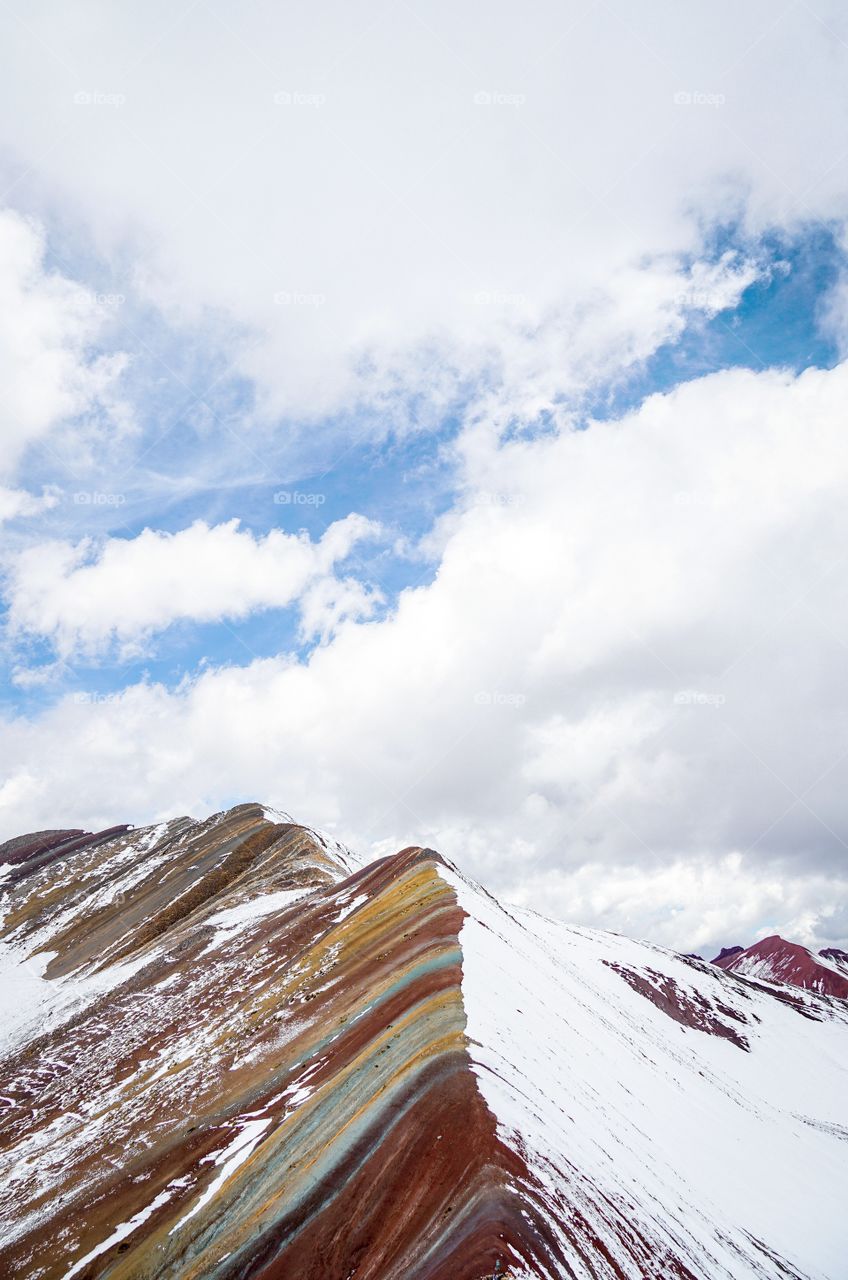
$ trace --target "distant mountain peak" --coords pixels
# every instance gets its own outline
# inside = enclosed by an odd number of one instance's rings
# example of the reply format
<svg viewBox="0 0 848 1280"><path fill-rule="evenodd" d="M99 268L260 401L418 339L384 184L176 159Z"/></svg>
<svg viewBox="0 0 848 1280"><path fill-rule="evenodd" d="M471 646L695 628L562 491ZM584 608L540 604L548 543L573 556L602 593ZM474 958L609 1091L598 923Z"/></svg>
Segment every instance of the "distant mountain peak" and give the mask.
<svg viewBox="0 0 848 1280"><path fill-rule="evenodd" d="M845 962L839 958L843 953L828 954L822 951L817 954L800 944L791 942L774 933L745 948L735 947L723 949L712 963L726 970L763 981L784 984L818 992L848 1000L848 956Z"/></svg>
<svg viewBox="0 0 848 1280"><path fill-rule="evenodd" d="M739 945L721 949L718 955L713 959L711 963L722 966L724 962L743 952L744 948Z"/></svg>

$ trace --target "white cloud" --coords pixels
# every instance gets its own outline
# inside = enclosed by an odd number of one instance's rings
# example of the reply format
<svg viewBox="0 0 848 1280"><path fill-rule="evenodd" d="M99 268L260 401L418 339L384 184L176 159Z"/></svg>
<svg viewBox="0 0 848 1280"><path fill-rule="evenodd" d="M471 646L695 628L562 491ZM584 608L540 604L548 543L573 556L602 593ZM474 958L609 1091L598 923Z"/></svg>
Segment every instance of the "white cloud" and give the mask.
<svg viewBox="0 0 848 1280"><path fill-rule="evenodd" d="M364 585L354 578L322 577L308 586L300 600L301 622L301 634L306 641L317 639L325 643L345 619L366 619L372 615L377 605L385 599L378 590Z"/></svg>
<svg viewBox="0 0 848 1280"><path fill-rule="evenodd" d="M41 495L35 495L25 490L0 486L0 523L19 518L31 517L42 513L56 506L58 499L57 494L49 489L45 489Z"/></svg>
<svg viewBox="0 0 848 1280"><path fill-rule="evenodd" d="M571 893L582 918L689 947L747 938L760 925L831 939L832 880L844 877L846 759L842 703L848 611L846 577L848 454L843 443L848 364L827 372L723 372L653 397L623 420L541 439L499 443L484 423L469 427L460 444L464 500L439 529L440 565L432 584L405 593L388 619L347 624L304 664L282 658L205 672L176 692L141 684L104 703L64 700L37 721L8 723L2 752L10 778L44 778L43 792L12 791L3 824L8 833L51 823L142 820L185 809L198 812L250 794L281 806L376 851L418 841L434 845L497 889L571 916ZM85 611L71 614L77 635L88 625Z"/></svg>
<svg viewBox="0 0 848 1280"><path fill-rule="evenodd" d="M104 653L114 641L124 656L142 651L153 634L180 620L203 622L243 618L254 610L287 607L306 593L305 626L327 636L344 616L363 617L370 612L372 601L366 593L332 577L335 565L347 557L358 542L379 532L375 523L355 514L331 524L319 541L313 542L305 532L289 535L276 528L260 538L240 528L237 518L212 527L200 521L174 534L146 529L134 538L109 538L99 544L88 538L75 544L53 540L30 546L11 561L8 573L9 630L13 636L31 635L51 640L61 658Z"/></svg>
<svg viewBox="0 0 848 1280"><path fill-rule="evenodd" d="M69 420L106 410L113 412L114 383L124 366L123 356L92 355L90 348L102 324L102 314L89 290L45 266L45 240L39 226L6 209L0 212L0 347L0 475L12 473L28 445ZM18 504L17 515L27 513Z"/></svg>
<svg viewBox="0 0 848 1280"><path fill-rule="evenodd" d="M158 302L176 320L202 324L210 313L227 317L234 334L226 355L258 384L261 412L320 416L363 399L398 413L410 388L424 390L435 414L461 379L484 374L489 385L502 383L511 411L529 412L646 352L675 330L692 298L688 265L717 221L738 222L743 235L825 221L844 226L848 173L842 154L848 121L848 34L839 0L775 8L772 0L704 5L539 0L521 12L488 4L366 5L197 7L176 18L162 2L133 11L90 0L83 22L75 9L47 0L24 27L7 11L9 57L0 84L1 137L21 168L33 164L39 185L20 180L15 198L61 203L67 217L77 216L109 262L128 261L126 293Z"/></svg>
<svg viewBox="0 0 848 1280"><path fill-rule="evenodd" d="M760 925L833 941L828 880L844 861L844 731L839 712L845 638L845 368L807 375L724 373L652 400L620 422L567 432L572 403L678 337L687 318L731 307L759 271L761 232L825 225L844 237L848 204L848 26L838 0L775 8L771 0L707 6L539 1L521 12L487 4L249 6L236 13L208 3L175 16L163 0L119 10L99 0L71 9L48 0L19 23L12 8L0 94L0 144L16 201L61 227L48 268L41 232L13 213L0 217L0 279L8 304L0 320L1 470L11 473L29 445L73 419L76 442L126 424L113 396L122 360L94 354L103 312L58 253L83 237L134 305L158 304L173 322L228 333L225 358L254 381L265 429L282 413L310 420L371 404L380 431L395 420L438 426L460 386L474 404L455 454L462 499L426 541L440 568L432 584L404 594L392 616L374 621L375 594L334 570L366 528L351 516L314 544L278 533L259 539L231 524L78 543L40 541L8 564L12 629L53 643L59 663L13 674L21 688L58 677L68 656L134 652L174 620L240 619L253 610L298 602L303 637L324 642L304 664L285 655L238 669L205 670L174 692L144 683L105 699L67 697L39 718L6 724L0 804L8 833L43 824L143 819L257 794L375 849L428 840L499 888L570 915L689 946L745 938ZM506 442L506 428L550 410L559 435ZM164 490L185 480L178 445L152 461ZM234 440L210 415L202 420L209 456L230 458ZM709 262L715 225L736 225L740 252ZM827 323L844 338L845 286L830 299ZM36 513L19 488L0 494L11 514Z"/></svg>

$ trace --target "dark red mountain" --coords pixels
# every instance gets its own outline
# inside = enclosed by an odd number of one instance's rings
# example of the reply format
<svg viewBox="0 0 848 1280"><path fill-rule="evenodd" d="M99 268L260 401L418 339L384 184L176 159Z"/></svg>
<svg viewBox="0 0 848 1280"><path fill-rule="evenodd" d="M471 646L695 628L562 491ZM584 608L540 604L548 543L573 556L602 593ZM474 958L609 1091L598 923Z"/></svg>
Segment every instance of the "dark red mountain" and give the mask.
<svg viewBox="0 0 848 1280"><path fill-rule="evenodd" d="M777 935L772 935L746 948L735 947L723 949L712 963L725 970L764 981L791 985L848 1000L848 956L834 948L817 954L799 944L789 942Z"/></svg>

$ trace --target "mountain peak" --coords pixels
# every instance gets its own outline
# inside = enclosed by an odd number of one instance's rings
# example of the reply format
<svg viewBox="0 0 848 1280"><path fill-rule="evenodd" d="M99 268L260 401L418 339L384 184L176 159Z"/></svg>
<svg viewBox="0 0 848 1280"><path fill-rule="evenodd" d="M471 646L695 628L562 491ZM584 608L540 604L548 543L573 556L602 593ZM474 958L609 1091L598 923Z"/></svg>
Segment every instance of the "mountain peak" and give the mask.
<svg viewBox="0 0 848 1280"><path fill-rule="evenodd" d="M745 949L739 945L726 948L722 948L719 953L711 962L716 965L724 966L726 962L742 952Z"/></svg>
<svg viewBox="0 0 848 1280"><path fill-rule="evenodd" d="M720 968L764 981L789 985L848 1000L848 969L822 952L817 955L801 944L788 941L776 933L765 937L746 948L735 947L723 949L712 962Z"/></svg>

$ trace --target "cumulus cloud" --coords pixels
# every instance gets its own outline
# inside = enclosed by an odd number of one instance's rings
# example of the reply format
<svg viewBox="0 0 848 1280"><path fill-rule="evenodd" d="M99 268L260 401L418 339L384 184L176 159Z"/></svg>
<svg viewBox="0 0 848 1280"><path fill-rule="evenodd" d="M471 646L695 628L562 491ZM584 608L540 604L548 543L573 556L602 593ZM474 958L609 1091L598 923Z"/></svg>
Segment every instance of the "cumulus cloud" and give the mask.
<svg viewBox="0 0 848 1280"><path fill-rule="evenodd" d="M488 4L366 5L195 7L175 22L166 4L152 3L134 12L92 0L83 23L69 7L47 0L25 30L8 12L10 58L0 81L0 137L20 168L35 165L40 185L17 184L19 198L61 200L111 261L134 246L126 290L161 306L177 323L199 324L211 313L228 317L233 335L226 356L257 385L261 413L320 416L361 401L402 416L410 390L425 390L433 414L472 376L501 384L511 410L532 413L555 397L616 370L674 332L688 309L712 305L690 281L691 259L703 259L716 224L734 225L743 241L773 227L792 230L806 223L844 226L848 169L841 161L848 117L847 33L839 0L775 8L771 0L691 6L540 0L521 12Z"/></svg>
<svg viewBox="0 0 848 1280"><path fill-rule="evenodd" d="M46 488L41 495L35 495L25 490L0 486L0 523L20 518L24 518L38 515L55 506L59 500L57 494Z"/></svg>
<svg viewBox="0 0 848 1280"><path fill-rule="evenodd" d="M183 808L198 813L227 799L259 795L376 852L416 841L432 844L503 893L584 921L643 933L684 948L747 939L758 926L832 939L830 884L844 880L844 793L848 768L839 691L844 681L848 455L843 442L848 365L803 373L725 371L653 397L623 419L535 439L500 441L481 423L470 426L457 446L463 498L439 529L440 567L432 584L403 593L391 617L348 624L303 663L285 657L204 672L177 691L140 683L104 701L66 698L38 721L8 723L3 747L10 788L3 826L9 833L48 822L142 820Z"/></svg>
<svg viewBox="0 0 848 1280"><path fill-rule="evenodd" d="M116 379L124 367L124 357L92 354L91 346L102 325L103 315L90 291L45 265L46 246L43 232L36 224L9 210L0 210L0 292L3 298L0 321L0 474L12 474L27 446L63 423L87 414L110 413L118 408L114 400ZM26 514L25 506L19 504L12 514ZM8 489L1 508L9 509Z"/></svg>
<svg viewBox="0 0 848 1280"><path fill-rule="evenodd" d="M367 617L375 600L365 590L333 579L334 566L346 559L358 542L379 532L375 523L355 514L331 524L317 542L304 533L287 534L277 528L260 537L240 528L238 518L212 527L201 520L174 534L146 529L134 538L110 538L98 543L86 538L79 542L47 541L30 546L11 561L8 578L9 628L13 636L31 635L51 641L61 659L102 654L114 643L125 657L142 650L153 634L178 621L207 622L242 618L254 610L287 607L306 593L305 623L308 632L327 636L344 617Z"/></svg>

